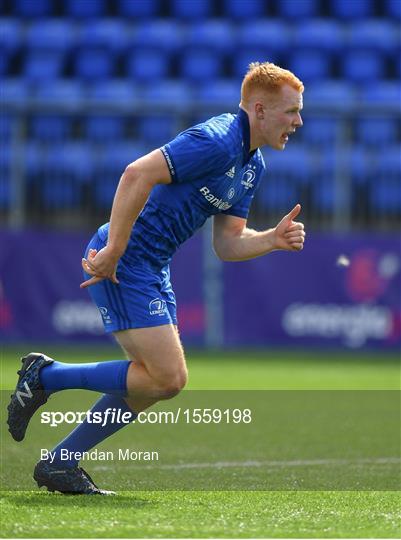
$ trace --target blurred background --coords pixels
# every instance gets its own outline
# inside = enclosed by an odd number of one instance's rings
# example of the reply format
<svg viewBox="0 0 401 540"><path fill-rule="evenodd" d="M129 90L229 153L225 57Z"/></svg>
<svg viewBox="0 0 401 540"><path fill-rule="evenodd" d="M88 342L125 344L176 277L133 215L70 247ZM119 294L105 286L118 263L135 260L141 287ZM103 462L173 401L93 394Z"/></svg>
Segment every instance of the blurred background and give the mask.
<svg viewBox="0 0 401 540"><path fill-rule="evenodd" d="M351 349L375 348L399 351L401 338L400 275L401 175L401 31L401 0L1 0L0 41L1 110L0 247L0 337L3 343L40 342L106 342L99 314L85 291L80 291L80 259L91 234L108 218L115 189L126 164L173 138L179 131L218 113L238 111L241 81L251 61L271 61L294 72L305 83L303 128L292 137L284 152L262 149L268 169L251 210L250 225L260 229L272 226L299 201L303 205L302 218L309 233L305 250L300 254L277 253L247 263L219 263L210 249L210 225L185 244L175 257L171 274L177 295L183 343L199 347L333 347ZM350 264L337 264L342 254Z"/></svg>

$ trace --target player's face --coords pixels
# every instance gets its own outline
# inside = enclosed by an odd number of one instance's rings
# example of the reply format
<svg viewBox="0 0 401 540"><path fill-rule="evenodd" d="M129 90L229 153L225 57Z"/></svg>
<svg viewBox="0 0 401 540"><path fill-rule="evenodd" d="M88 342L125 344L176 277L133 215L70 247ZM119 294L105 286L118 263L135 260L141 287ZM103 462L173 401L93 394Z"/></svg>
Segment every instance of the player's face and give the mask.
<svg viewBox="0 0 401 540"><path fill-rule="evenodd" d="M303 101L302 94L290 86L286 85L281 88L280 93L276 96L265 101L263 118L260 121L259 129L263 144L278 150L283 150L288 140L290 135L294 133L297 128L303 125L302 119L300 113L303 107Z"/></svg>

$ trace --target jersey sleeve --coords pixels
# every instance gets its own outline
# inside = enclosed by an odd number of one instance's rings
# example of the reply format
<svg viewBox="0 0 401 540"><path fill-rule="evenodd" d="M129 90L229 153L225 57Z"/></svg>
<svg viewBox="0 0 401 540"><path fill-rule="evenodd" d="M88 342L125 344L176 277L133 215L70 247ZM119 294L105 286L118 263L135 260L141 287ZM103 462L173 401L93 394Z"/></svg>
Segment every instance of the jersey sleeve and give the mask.
<svg viewBox="0 0 401 540"><path fill-rule="evenodd" d="M254 197L254 190L252 190L252 193L248 193L239 201L234 205L227 210L223 211L222 214L234 216L246 219L248 218L250 207Z"/></svg>
<svg viewBox="0 0 401 540"><path fill-rule="evenodd" d="M175 139L160 148L166 160L171 175L172 181L177 183L190 182L206 176L223 174L227 170L230 157L228 152L222 141L212 136L212 134L195 127L180 133Z"/></svg>

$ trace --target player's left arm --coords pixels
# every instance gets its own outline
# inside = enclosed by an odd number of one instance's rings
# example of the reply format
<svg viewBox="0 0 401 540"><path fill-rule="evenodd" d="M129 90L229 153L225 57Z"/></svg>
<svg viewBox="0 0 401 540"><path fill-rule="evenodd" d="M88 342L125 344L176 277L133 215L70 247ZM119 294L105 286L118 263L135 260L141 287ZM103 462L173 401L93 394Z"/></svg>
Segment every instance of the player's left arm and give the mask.
<svg viewBox="0 0 401 540"><path fill-rule="evenodd" d="M305 237L304 225L300 222L294 221L301 210L301 205L297 204L288 214L283 217L276 227L263 231L257 231L247 228L247 220L236 216L222 214L218 214L214 217L213 230L213 246L216 253L219 258L225 261L243 261L261 256L276 250L299 251L303 249Z"/></svg>

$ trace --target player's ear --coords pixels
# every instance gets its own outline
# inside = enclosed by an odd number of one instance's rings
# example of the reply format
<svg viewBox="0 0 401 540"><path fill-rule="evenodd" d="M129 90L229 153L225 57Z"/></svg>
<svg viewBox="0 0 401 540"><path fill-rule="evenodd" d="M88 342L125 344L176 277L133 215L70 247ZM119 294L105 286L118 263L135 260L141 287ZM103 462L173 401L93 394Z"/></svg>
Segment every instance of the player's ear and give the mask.
<svg viewBox="0 0 401 540"><path fill-rule="evenodd" d="M257 119L262 120L264 119L264 108L262 103L258 102L256 102L255 105L255 112Z"/></svg>

